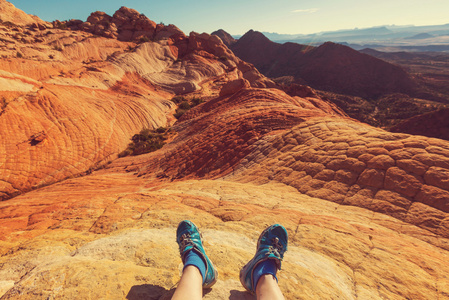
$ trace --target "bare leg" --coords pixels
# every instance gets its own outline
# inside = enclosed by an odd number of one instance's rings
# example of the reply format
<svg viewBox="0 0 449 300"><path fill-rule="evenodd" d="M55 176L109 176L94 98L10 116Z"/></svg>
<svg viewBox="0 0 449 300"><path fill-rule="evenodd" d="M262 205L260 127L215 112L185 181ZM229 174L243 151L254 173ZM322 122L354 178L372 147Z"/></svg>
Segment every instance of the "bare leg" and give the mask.
<svg viewBox="0 0 449 300"><path fill-rule="evenodd" d="M181 300L185 299L194 300L202 299L202 295L203 291L202 286L203 279L201 274L197 267L192 265L188 265L184 270L180 281L172 298L172 300Z"/></svg>
<svg viewBox="0 0 449 300"><path fill-rule="evenodd" d="M256 288L256 295L258 300L283 300L285 299L281 291L275 278L270 274L264 274L266 275L262 275L258 281Z"/></svg>

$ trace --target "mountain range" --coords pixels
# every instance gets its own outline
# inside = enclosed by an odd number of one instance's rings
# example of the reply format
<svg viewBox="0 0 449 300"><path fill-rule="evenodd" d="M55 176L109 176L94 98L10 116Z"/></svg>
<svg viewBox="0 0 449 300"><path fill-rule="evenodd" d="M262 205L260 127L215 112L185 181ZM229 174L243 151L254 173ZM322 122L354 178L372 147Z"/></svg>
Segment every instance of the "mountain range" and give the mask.
<svg viewBox="0 0 449 300"><path fill-rule="evenodd" d="M411 78L402 68L371 56L361 53L346 46L330 42L325 43L317 47L310 46L293 43L286 43L282 44L271 41L261 33L251 30L228 47L239 57L255 65L255 67L267 77L274 78L285 76L292 76L301 83L317 89L330 91L338 93L371 98L375 98L385 94L394 93L412 94L416 86Z"/></svg>
<svg viewBox="0 0 449 300"><path fill-rule="evenodd" d="M317 47L289 42L281 44L271 41L261 33L251 30L237 40L223 30L212 33L221 38L237 56L255 65L264 75L273 79L286 91L292 95L305 95L297 85L306 85L314 88L324 97L335 104L350 116L364 122L377 126L388 128L410 117L448 107L447 73L446 68L447 55L440 52L383 52L368 48L358 51L342 44L327 42ZM407 127L401 127L403 131Z"/></svg>
<svg viewBox="0 0 449 300"><path fill-rule="evenodd" d="M435 46L434 51L439 48L439 51L449 51L449 23L443 25L421 26L382 26L367 28L342 30L321 32L312 34L282 34L270 32L262 32L266 37L275 42L281 43L290 42L317 46L328 41L345 44L350 46L357 50L365 48L392 49L412 49L424 51L431 51L429 45ZM242 37L237 35L236 39Z"/></svg>

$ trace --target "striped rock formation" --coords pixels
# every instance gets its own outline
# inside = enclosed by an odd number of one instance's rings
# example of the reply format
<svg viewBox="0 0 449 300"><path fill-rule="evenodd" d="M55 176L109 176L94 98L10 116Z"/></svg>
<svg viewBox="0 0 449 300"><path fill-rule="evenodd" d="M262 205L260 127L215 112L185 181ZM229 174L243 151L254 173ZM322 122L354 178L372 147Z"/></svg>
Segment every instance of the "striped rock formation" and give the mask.
<svg viewBox="0 0 449 300"><path fill-rule="evenodd" d="M229 81L244 79L254 86L263 87L274 84L250 65L236 58L216 36L192 33L188 36L176 34L173 38L138 44L100 37L85 32L57 29L40 30L30 25L16 25L5 22L0 28L0 52L3 57L0 62L0 126L2 130L0 152L3 158L0 167L0 199L7 199L24 192L84 173L115 158L128 145L130 137L144 128L154 128L171 125L176 119L172 116L175 106L170 100L175 94L184 94L202 90L206 92L213 81L217 87L208 94L218 94L222 85Z"/></svg>

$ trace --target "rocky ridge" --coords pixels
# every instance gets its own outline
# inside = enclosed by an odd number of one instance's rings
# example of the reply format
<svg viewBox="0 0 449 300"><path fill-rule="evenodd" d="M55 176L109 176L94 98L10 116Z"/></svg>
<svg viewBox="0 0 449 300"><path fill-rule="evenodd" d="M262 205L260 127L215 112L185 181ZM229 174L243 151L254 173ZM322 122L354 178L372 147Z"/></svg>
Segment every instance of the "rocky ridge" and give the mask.
<svg viewBox="0 0 449 300"><path fill-rule="evenodd" d="M235 39L228 33L222 29L219 29L219 30L212 32L211 35L215 35L219 37L227 47L230 47L238 41Z"/></svg>
<svg viewBox="0 0 449 300"><path fill-rule="evenodd" d="M166 39L141 43L119 41L115 38L97 37L88 32L51 28L44 31L28 26L0 29L3 40L0 80L1 94L4 98L0 115L2 134L0 151L8 158L2 165L0 182L9 184L18 191L25 192L32 182L50 170L57 175L47 185L0 203L0 299L88 298L111 299L170 299L179 279L182 266L175 240L176 225L185 218L194 221L203 233L206 250L218 269L220 281L210 290L205 291L205 299L253 299L238 282L239 269L253 256L259 232L272 223L282 223L289 232L289 248L279 275L279 283L287 299L449 299L449 197L449 143L438 139L383 131L351 119L333 105L320 99L309 87L299 87L289 95L278 89L249 64L237 59L218 38L204 34L177 35ZM130 137L144 126L153 127L172 125L173 138L162 148L152 153L116 159L115 153L124 148ZM201 97L207 101L186 112L176 123L173 117L175 104L168 100L177 93L189 97ZM100 169L92 169L83 176L66 179L106 159L112 160ZM36 39L32 46L21 39Z"/></svg>
<svg viewBox="0 0 449 300"><path fill-rule="evenodd" d="M167 39L175 35L184 36L184 33L174 25L170 25L166 26L162 24L157 24L136 10L125 7L122 7L111 16L103 12L98 11L91 14L85 22L78 20L71 20L62 22L58 21L53 22L54 26L62 28L68 28L72 30L79 30L91 33L100 36L117 39L123 41L143 41Z"/></svg>
<svg viewBox="0 0 449 300"><path fill-rule="evenodd" d="M8 22L12 25L30 26L34 28L45 29L47 26L51 25L47 22L42 21L39 17L27 14L24 12L18 9L12 4L5 0L0 0L0 14L2 22Z"/></svg>

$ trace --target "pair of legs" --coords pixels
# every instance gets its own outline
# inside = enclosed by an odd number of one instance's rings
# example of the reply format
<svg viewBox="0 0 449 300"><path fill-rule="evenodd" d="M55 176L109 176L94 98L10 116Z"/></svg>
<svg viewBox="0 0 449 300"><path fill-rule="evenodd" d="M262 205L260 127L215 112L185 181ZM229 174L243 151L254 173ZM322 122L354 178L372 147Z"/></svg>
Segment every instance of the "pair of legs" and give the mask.
<svg viewBox="0 0 449 300"><path fill-rule="evenodd" d="M196 299L201 299L203 295L202 280L203 280L200 271L194 265L188 265L184 270L181 279L173 296L171 300ZM266 274L261 276L257 284L255 292L257 299L264 300L268 300L285 299L281 291L275 278L270 274Z"/></svg>
<svg viewBox="0 0 449 300"><path fill-rule="evenodd" d="M264 230L260 236L257 245L257 250L255 255L242 269L240 273L240 280L243 286L250 292L255 294L258 299L284 299L283 295L277 283L276 272L280 268L284 253L287 249L287 243L288 237L285 228L280 225L275 224ZM218 275L212 263L205 253L197 227L191 221L183 221L178 225L177 236L177 240L184 265L182 277L174 294L171 300L190 299L201 299L203 295L203 288L207 288L212 286L216 282Z"/></svg>

